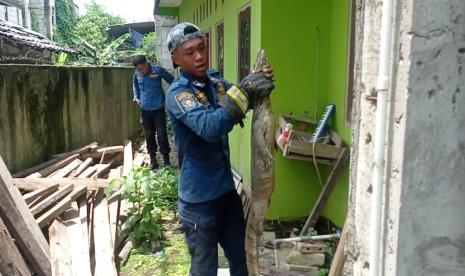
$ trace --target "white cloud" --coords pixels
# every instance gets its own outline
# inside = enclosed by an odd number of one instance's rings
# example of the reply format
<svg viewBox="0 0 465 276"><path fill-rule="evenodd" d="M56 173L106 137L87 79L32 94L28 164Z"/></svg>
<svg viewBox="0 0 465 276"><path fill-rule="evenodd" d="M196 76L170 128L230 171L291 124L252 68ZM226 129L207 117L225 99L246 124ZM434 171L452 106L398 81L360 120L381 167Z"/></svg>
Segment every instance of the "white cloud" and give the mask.
<svg viewBox="0 0 465 276"><path fill-rule="evenodd" d="M154 0L94 0L99 4L105 7L108 12L114 15L119 15L123 17L128 23L134 22L153 21L153 12ZM92 0L74 0L74 3L78 5L80 10L81 15L85 13L85 4L90 3Z"/></svg>

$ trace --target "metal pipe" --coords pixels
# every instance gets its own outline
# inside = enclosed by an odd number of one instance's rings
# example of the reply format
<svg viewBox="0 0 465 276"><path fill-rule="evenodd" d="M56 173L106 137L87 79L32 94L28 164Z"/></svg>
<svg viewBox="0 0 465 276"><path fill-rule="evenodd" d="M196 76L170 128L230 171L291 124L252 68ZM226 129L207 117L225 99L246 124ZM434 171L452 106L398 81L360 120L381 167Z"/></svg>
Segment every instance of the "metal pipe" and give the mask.
<svg viewBox="0 0 465 276"><path fill-rule="evenodd" d="M275 266L279 268L279 256L278 252L279 246L282 243L287 243L304 241L313 240L320 240L335 239L340 238L341 234L340 233L336 233L336 234L323 235L313 236L301 236L292 238L278 239L277 239L273 241L273 246L275 261Z"/></svg>
<svg viewBox="0 0 465 276"><path fill-rule="evenodd" d="M379 69L377 84L377 104L374 139L374 157L373 164L372 187L373 192L372 196L370 246L370 254L369 263L371 276L379 276L380 253L381 237L382 195L382 187L384 178L385 156L385 143L387 111L387 94L389 86L389 75L391 47L392 26L393 4L393 0L383 0L381 32Z"/></svg>

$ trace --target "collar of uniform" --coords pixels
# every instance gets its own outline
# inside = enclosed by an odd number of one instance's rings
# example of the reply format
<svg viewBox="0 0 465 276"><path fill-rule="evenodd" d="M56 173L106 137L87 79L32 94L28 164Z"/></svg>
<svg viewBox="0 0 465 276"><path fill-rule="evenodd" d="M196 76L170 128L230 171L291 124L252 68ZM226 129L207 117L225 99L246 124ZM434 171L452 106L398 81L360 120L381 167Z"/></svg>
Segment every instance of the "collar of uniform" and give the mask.
<svg viewBox="0 0 465 276"><path fill-rule="evenodd" d="M186 85L191 84L197 87L198 88L203 88L208 84L205 82L201 81L198 79L188 74L181 70L180 75L180 80L181 84ZM209 78L207 74L207 82Z"/></svg>
<svg viewBox="0 0 465 276"><path fill-rule="evenodd" d="M145 76L149 75L153 73L153 67L149 62L148 65L148 69L146 74L145 75Z"/></svg>

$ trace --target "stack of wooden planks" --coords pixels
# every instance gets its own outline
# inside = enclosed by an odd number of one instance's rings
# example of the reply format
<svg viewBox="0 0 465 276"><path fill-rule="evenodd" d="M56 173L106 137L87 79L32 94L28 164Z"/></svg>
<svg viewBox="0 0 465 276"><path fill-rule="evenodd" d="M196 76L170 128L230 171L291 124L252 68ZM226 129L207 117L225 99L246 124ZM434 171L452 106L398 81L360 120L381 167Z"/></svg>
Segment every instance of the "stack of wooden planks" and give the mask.
<svg viewBox="0 0 465 276"><path fill-rule="evenodd" d="M49 161L15 174L11 175L0 157L0 247L6 250L0 250L0 275L100 275L117 275L116 263L127 257L132 245L127 239L127 233L121 232L121 223L124 219L129 207L126 201L122 201L119 192L107 197L105 192L111 179L128 174L133 166L141 166L144 162L144 155L138 153L134 159L132 144L129 140L124 145L107 147L100 146L95 142L70 152L52 156Z"/></svg>

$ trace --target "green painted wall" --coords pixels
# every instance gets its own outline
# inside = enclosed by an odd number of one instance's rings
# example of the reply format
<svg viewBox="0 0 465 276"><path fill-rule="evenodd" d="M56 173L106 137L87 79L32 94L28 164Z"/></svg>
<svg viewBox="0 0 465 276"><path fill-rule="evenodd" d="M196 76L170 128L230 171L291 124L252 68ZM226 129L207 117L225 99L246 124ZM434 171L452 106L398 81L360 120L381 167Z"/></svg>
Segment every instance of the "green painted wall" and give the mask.
<svg viewBox="0 0 465 276"><path fill-rule="evenodd" d="M251 5L252 19L251 44L252 54L257 52L260 47L261 41L261 20L260 16L262 2L258 0L249 1L247 0L224 1L220 0L212 0L212 10L206 18L195 23L203 30L211 32L211 64L214 69L217 65L216 54L216 41L217 37L216 30L216 25L223 20L225 37L224 46L224 77L230 81L236 82L238 77L238 69L237 65L238 53L238 21L237 19L239 11L248 5ZM230 134L231 156L231 161L233 165L243 176L246 183L250 183L250 164L251 147L250 134L251 128L250 124L251 114L246 118L244 128L236 127ZM183 2L179 8L179 22L187 21L192 22L194 17L193 13L199 11L200 15L200 6L210 1L202 0L191 0ZM255 59L254 54L250 58ZM215 10L216 1L217 5Z"/></svg>
<svg viewBox="0 0 465 276"><path fill-rule="evenodd" d="M329 74L330 79L327 96L327 102L336 104L337 109L335 118L332 121L332 125L343 139L347 146L350 146L351 140L351 131L350 127L346 122L346 114L348 83L348 50L349 40L350 0L332 0L331 11L331 34ZM335 189L333 191L322 214L330 218L341 226L342 226L347 214L349 186L349 164L347 164L343 174Z"/></svg>
<svg viewBox="0 0 465 276"><path fill-rule="evenodd" d="M158 7L158 9L157 14L164 15L174 16L178 16L179 12L179 9L176 7Z"/></svg>
<svg viewBox="0 0 465 276"><path fill-rule="evenodd" d="M334 102L337 106L336 116L332 123L347 144L350 140L350 128L345 123L346 82L347 68L348 0L333 0L329 1L303 0L284 1L274 0L261 1L257 0L226 0L224 4L219 0L215 10L216 0L212 0L212 10L205 19L195 22L204 30L211 31L211 65L216 68L216 24L223 20L225 31L225 78L237 82L238 11L246 5L251 5L252 17L251 59L255 59L255 54L260 47L264 48L275 71L276 79L276 89L272 95L273 110L277 118L280 113L292 112L298 115L305 115L311 118L319 118L327 104ZM321 187L317 180L314 165L309 162L285 159L278 150L276 157L276 188L267 218L290 218L306 216L318 197ZM244 128L236 127L230 135L231 151L231 162L243 175L246 183L250 183L250 114ZM323 214L342 226L347 211L348 177L348 168L332 194ZM195 11L209 0L191 0L183 2L179 9L179 21L193 21ZM329 168L319 165L324 180L329 172Z"/></svg>
<svg viewBox="0 0 465 276"><path fill-rule="evenodd" d="M279 1L262 1L262 47L266 49L270 60L276 73L276 89L272 95L273 110L276 116L282 113L292 112L298 115L319 119L327 104L334 103L337 107L336 116L331 123L347 144L350 140L350 128L345 123L345 105L347 92L346 77L347 73L348 5L348 0L316 1ZM283 158L279 150L276 160L276 190L273 196L268 216L270 218L307 216L314 204L320 192L322 187L318 181L313 163ZM348 178L348 164L347 169L334 190L323 212L325 216L342 226L347 212ZM330 167L323 165L318 165L324 183L330 171Z"/></svg>

